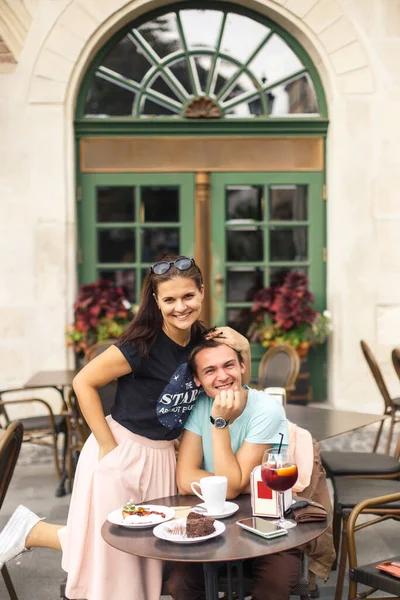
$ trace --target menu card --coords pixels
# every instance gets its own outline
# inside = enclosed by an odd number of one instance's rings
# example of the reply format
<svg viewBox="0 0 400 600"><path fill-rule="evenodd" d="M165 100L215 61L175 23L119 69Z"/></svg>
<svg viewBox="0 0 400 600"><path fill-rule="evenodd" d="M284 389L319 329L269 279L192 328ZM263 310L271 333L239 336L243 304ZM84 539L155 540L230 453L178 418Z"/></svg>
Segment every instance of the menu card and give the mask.
<svg viewBox="0 0 400 600"><path fill-rule="evenodd" d="M251 497L252 511L254 516L278 518L279 516L278 503L278 494L264 484L261 478L261 464L253 469L250 479L251 489ZM290 489L284 492L284 503L285 511L292 503L292 490Z"/></svg>

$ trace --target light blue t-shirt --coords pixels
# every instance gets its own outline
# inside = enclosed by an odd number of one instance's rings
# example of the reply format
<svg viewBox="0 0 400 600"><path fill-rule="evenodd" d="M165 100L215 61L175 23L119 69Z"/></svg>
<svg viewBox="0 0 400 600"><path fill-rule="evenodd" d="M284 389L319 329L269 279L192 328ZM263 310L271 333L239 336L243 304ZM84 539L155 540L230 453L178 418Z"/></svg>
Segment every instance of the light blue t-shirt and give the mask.
<svg viewBox="0 0 400 600"><path fill-rule="evenodd" d="M242 414L229 427L232 451L236 453L244 441L256 444L279 444L281 440L280 432L283 434L283 444L288 445L288 427L284 409L279 400L263 391L248 388L247 404ZM212 425L210 421L210 417L213 400L205 394L200 394L184 428L202 437L203 451L203 468L209 472L214 473L212 446Z"/></svg>

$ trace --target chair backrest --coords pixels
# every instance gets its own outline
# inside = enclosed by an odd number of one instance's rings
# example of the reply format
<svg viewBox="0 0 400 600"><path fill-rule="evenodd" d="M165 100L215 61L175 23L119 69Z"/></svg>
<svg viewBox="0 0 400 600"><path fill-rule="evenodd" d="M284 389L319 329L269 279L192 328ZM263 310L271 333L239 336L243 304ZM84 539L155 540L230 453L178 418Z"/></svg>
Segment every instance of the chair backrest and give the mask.
<svg viewBox="0 0 400 600"><path fill-rule="evenodd" d="M400 348L394 348L392 352L392 362L397 375L400 380Z"/></svg>
<svg viewBox="0 0 400 600"><path fill-rule="evenodd" d="M111 382L100 388L98 390L102 405L105 416L111 415L111 410L113 406L115 401L116 387L116 382ZM90 347L87 353L88 362L98 356L117 341L114 339L109 339L97 343Z"/></svg>
<svg viewBox="0 0 400 600"><path fill-rule="evenodd" d="M291 346L287 344L282 344L270 348L264 355L261 360L259 367L259 384L261 388L272 387L282 387L288 390L293 389L300 369L300 359L295 349Z"/></svg>
<svg viewBox="0 0 400 600"><path fill-rule="evenodd" d="M5 432L0 439L0 509L1 509L3 502L14 472L15 467L20 451L21 446L23 439L23 426L21 422L17 421L9 425Z"/></svg>
<svg viewBox="0 0 400 600"><path fill-rule="evenodd" d="M114 345L117 340L112 338L105 340L96 343L89 347L86 356L88 362L99 355L111 346Z"/></svg>
<svg viewBox="0 0 400 600"><path fill-rule="evenodd" d="M365 358L374 378L377 385L383 397L385 404L385 412L394 409L394 405L385 382L382 375L381 371L375 358L370 348L367 343L363 340L360 341L361 348Z"/></svg>

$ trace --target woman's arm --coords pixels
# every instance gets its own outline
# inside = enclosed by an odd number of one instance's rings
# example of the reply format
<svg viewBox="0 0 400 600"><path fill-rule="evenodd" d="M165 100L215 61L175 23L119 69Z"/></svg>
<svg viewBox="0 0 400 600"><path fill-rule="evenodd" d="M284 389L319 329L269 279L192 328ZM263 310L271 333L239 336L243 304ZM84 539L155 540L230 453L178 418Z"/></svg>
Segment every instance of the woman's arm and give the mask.
<svg viewBox="0 0 400 600"><path fill-rule="evenodd" d="M87 364L76 376L73 381L73 387L77 397L82 413L97 441L100 449L99 454L99 460L107 454L117 446L117 445L105 418L100 398L97 389L131 372L131 368L121 352L116 346L112 346L106 350Z"/></svg>
<svg viewBox="0 0 400 600"><path fill-rule="evenodd" d="M242 383L245 385L249 383L251 378L251 353L249 340L245 337L230 327L224 326L226 327L216 327L215 329L211 329L206 335L207 340L213 338L229 346L240 353L242 356L246 369L242 377Z"/></svg>

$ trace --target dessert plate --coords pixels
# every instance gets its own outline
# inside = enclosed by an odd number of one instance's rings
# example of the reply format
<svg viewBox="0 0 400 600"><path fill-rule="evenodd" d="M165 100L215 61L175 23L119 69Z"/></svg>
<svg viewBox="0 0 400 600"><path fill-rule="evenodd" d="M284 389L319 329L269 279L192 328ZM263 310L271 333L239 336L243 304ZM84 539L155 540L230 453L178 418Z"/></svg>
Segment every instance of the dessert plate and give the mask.
<svg viewBox="0 0 400 600"><path fill-rule="evenodd" d="M193 507L193 511L208 517L217 518L221 519L226 518L234 514L240 508L236 503L225 501L224 511L221 513L209 513L206 509L206 504L204 503L199 504Z"/></svg>
<svg viewBox="0 0 400 600"><path fill-rule="evenodd" d="M214 521L215 531L209 535L193 538L186 537L185 529L186 527L186 518L180 518L182 519L177 519L172 522L162 523L153 529L153 534L160 539L177 543L196 543L208 540L221 535L225 530L225 526L222 522Z"/></svg>
<svg viewBox="0 0 400 600"><path fill-rule="evenodd" d="M157 514L153 514L146 516L133 515L124 519L122 516L122 509L120 508L113 511L108 515L108 521L114 524L130 528L138 528L151 527L172 519L175 515L175 511L170 507L158 505L144 505L137 505L152 512L152 510L163 513L165 517Z"/></svg>

